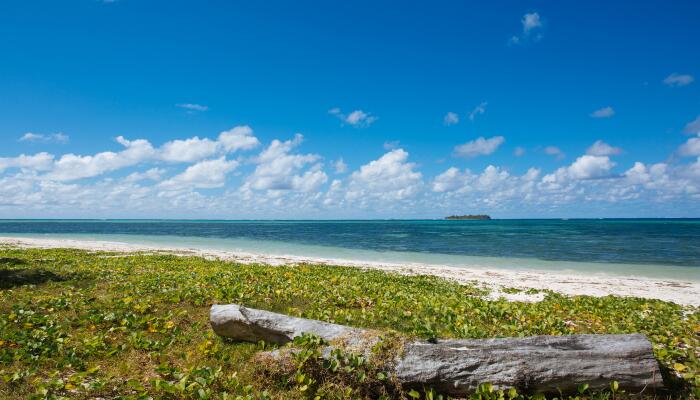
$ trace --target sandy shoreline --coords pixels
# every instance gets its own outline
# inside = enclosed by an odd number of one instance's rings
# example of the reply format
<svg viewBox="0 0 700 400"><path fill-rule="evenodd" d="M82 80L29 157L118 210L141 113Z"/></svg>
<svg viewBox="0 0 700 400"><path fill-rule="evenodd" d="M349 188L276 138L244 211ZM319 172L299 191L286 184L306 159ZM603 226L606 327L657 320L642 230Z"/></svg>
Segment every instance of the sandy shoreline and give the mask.
<svg viewBox="0 0 700 400"><path fill-rule="evenodd" d="M0 237L0 245L8 245L27 248L71 248L96 251L133 252L163 252L186 256L196 256L248 263L261 263L273 265L281 265L301 263L312 263L332 265L342 265L381 270L411 275L421 274L438 276L464 283L477 281L480 285L494 290L491 297L501 296L514 301L539 301L544 294L527 294L523 293L509 294L501 292L502 287L525 289L547 289L568 295L583 295L602 296L611 295L639 297L669 301L685 305L700 306L700 282L680 280L636 277L625 277L601 274L579 274L567 272L530 270L492 269L466 266L462 267L404 263L400 264L334 259L259 254L233 251L170 247L163 247L116 242L63 239Z"/></svg>

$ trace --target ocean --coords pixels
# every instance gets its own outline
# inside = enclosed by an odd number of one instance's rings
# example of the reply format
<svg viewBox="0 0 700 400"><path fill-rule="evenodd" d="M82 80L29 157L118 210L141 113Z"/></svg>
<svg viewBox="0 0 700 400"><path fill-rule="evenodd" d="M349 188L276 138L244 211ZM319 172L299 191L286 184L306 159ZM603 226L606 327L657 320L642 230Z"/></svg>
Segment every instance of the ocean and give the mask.
<svg viewBox="0 0 700 400"><path fill-rule="evenodd" d="M548 219L544 220L468 220L462 221L426 220L273 221L155 220L0 220L0 236L59 238L114 241L138 244L240 251L268 254L331 258L348 260L417 263L496 268L553 270L700 280L700 219L583 219L561 220Z"/></svg>

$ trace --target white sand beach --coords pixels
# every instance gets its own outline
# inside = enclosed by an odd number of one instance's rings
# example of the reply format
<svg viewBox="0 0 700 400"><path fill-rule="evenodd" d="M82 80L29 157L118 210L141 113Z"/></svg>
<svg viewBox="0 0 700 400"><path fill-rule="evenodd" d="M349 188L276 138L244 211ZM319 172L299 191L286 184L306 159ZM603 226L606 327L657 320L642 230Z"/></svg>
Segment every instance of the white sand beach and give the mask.
<svg viewBox="0 0 700 400"><path fill-rule="evenodd" d="M598 273L583 273L537 270L519 270L484 268L466 265L462 267L412 263L393 263L358 261L340 259L262 254L235 251L133 244L120 242L46 238L0 237L0 245L27 248L71 248L94 251L106 251L122 253L145 252L159 252L183 256L195 256L239 262L268 264L273 266L306 263L349 266L386 271L409 275L432 275L464 283L476 283L492 290L491 298L503 297L511 301L538 301L545 297L543 293L528 294L523 292L513 294L502 292L503 288L550 290L571 296L580 295L602 296L613 295L648 298L674 302L681 305L700 306L700 282L696 281L624 276Z"/></svg>

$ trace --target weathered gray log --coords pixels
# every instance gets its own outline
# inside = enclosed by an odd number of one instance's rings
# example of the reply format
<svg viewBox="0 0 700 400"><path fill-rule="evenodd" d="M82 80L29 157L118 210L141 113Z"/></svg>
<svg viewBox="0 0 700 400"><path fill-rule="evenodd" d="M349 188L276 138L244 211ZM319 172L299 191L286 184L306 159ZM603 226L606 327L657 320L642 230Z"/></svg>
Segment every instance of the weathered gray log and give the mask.
<svg viewBox="0 0 700 400"><path fill-rule="evenodd" d="M227 305L212 305L210 312L210 323L215 333L221 336L241 341L254 342L263 341L276 344L283 344L293 341L294 337L300 336L304 333L312 333L329 342L341 339L350 340L366 336L367 330L359 329L320 321L294 317L262 310L248 308L234 304Z"/></svg>
<svg viewBox="0 0 700 400"><path fill-rule="evenodd" d="M650 391L664 387L658 363L654 357L651 344L645 336L640 334L619 335L576 335L467 340L440 340L435 343L412 341L404 342L402 353L397 355L391 374L404 388L434 387L439 392L453 396L461 396L472 392L482 383L491 383L497 389L515 388L524 393L574 393L580 384L588 384L591 390L606 389L612 381L617 381L621 389L631 392ZM214 305L211 310L210 321L213 329L219 335L237 340L255 342L262 340L281 345L304 333L312 333L330 342L341 342L359 345L376 342L377 332L313 320L293 317L262 310L251 309L236 305Z"/></svg>
<svg viewBox="0 0 700 400"><path fill-rule="evenodd" d="M404 344L404 353L398 359L395 368L395 377L406 387L433 386L437 391L455 395L462 395L471 391L481 383L488 382L501 389L513 387L527 393L575 393L579 385L586 383L594 390L607 388L612 381L618 381L620 387L630 392L663 388L663 382L658 363L654 357L651 344L645 336L640 334L620 335L593 335L537 336L514 338L471 340L442 340L435 344L423 342L412 342Z"/></svg>

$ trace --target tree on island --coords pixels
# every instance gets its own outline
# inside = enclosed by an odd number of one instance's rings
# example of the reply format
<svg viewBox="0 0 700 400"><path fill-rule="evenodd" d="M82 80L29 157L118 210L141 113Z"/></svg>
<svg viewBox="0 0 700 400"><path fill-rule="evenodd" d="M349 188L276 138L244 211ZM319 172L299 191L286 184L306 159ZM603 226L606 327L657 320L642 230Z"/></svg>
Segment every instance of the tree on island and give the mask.
<svg viewBox="0 0 700 400"><path fill-rule="evenodd" d="M447 220L489 220L492 218L488 215L454 215L450 216L444 218Z"/></svg>

